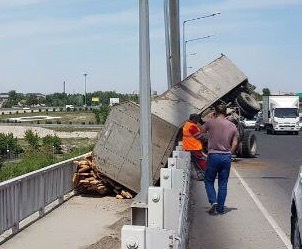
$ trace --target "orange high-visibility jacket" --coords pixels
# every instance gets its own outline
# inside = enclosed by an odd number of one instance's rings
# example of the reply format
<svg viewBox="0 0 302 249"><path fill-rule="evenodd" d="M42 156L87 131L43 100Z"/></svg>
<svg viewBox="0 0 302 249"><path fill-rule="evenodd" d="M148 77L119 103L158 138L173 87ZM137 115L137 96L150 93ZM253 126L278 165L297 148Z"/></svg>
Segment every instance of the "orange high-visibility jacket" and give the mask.
<svg viewBox="0 0 302 249"><path fill-rule="evenodd" d="M202 145L201 141L197 138L201 133L201 131L199 127L195 124L193 122L187 121L183 127L183 136L182 141L183 145L183 149L187 151L202 150ZM193 135L191 132L192 130L196 131Z"/></svg>

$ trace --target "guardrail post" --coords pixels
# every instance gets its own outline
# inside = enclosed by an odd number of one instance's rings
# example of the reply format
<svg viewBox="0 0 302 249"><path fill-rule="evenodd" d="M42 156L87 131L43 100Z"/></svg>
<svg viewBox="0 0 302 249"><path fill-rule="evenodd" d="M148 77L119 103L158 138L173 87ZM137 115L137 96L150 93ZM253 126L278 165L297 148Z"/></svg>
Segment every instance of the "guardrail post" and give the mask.
<svg viewBox="0 0 302 249"><path fill-rule="evenodd" d="M42 217L45 213L45 176L43 171L40 176L40 181L39 198L39 217Z"/></svg>
<svg viewBox="0 0 302 249"><path fill-rule="evenodd" d="M157 228L157 229L161 229L163 228L164 218L164 197L163 188L159 187L149 187L148 196L148 227Z"/></svg>
<svg viewBox="0 0 302 249"><path fill-rule="evenodd" d="M59 180L60 179L58 183L59 183L59 193L60 193L58 197L58 201L59 205L63 203L64 199L64 193L63 188L64 184L64 180L63 167L61 167L57 170L59 170L59 178L60 176Z"/></svg>
<svg viewBox="0 0 302 249"><path fill-rule="evenodd" d="M188 228L188 219L187 215L188 211L188 207L190 179L191 166L190 153L188 152L182 151L182 146L178 145L177 151L173 151L173 158L168 158L168 168L162 168L160 176L160 187L149 187L148 195L147 216L147 223L143 226L124 226L122 230L122 249L157 249L161 248L174 249L185 249L186 247Z"/></svg>
<svg viewBox="0 0 302 249"><path fill-rule="evenodd" d="M128 225L124 225L122 228L121 235L122 239L121 244L121 249L143 249L147 248L146 243L146 227L144 226L138 226Z"/></svg>
<svg viewBox="0 0 302 249"><path fill-rule="evenodd" d="M16 182L18 183L14 186L14 204L15 202L14 209L14 218L13 218L15 222L12 228L12 233L15 234L19 232L20 213L19 211L20 207L19 197L20 189L20 182Z"/></svg>

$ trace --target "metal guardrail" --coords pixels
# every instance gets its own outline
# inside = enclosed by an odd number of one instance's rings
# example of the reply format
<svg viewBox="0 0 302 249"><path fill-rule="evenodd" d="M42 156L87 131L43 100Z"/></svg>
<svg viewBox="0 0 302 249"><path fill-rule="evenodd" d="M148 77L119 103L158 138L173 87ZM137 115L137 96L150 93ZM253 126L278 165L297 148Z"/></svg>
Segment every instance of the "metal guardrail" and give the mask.
<svg viewBox="0 0 302 249"><path fill-rule="evenodd" d="M12 234L16 234L19 230L20 222L37 212L39 212L39 217L43 216L45 212L45 207L58 200L58 205L64 201L64 196L73 190L72 178L73 174L76 170L73 161L85 156L85 154L44 168L1 183L0 184L0 235L12 228Z"/></svg>
<svg viewBox="0 0 302 249"><path fill-rule="evenodd" d="M147 226L127 225L123 226L122 231L122 236L121 249L156 249L160 248L181 249L185 249L187 244L188 230L188 209L190 182L191 166L190 153L183 151L181 146L177 146L175 151L173 151L173 157L168 159L168 168L162 168L161 170L160 187L149 187L148 196Z"/></svg>

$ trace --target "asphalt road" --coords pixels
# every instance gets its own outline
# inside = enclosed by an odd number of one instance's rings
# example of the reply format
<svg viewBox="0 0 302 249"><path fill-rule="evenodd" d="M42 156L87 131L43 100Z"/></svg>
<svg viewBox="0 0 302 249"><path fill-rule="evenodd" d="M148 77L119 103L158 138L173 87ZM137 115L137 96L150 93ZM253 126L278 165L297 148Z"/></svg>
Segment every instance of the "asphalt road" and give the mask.
<svg viewBox="0 0 302 249"><path fill-rule="evenodd" d="M262 131L256 133L258 141L258 157L249 159L243 158L233 163L228 185L228 193L226 201L226 213L221 216L212 216L208 214L209 206L204 187L204 183L199 181L193 181L191 192L192 196L189 207L189 217L190 221L189 230L189 248L204 249L220 248L223 249L237 249L241 248L250 249L291 249L290 236L291 194L302 160L302 131L300 135L289 135L285 134L275 135L268 135Z"/></svg>
<svg viewBox="0 0 302 249"><path fill-rule="evenodd" d="M237 170L253 191L270 214L276 221L285 234L289 236L290 234L290 217L291 197L292 189L295 183L299 170L300 165L302 165L302 132L298 135L289 135L285 134L271 135L267 135L264 131L254 132L257 136L258 146L258 154L257 158L251 159L241 159L247 162L244 167L237 168Z"/></svg>

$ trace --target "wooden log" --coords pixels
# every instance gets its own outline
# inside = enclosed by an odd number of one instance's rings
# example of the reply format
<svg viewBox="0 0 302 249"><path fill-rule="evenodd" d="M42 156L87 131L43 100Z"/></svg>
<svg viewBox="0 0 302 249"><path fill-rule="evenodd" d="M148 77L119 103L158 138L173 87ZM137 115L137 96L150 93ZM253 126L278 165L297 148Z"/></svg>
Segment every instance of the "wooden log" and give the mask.
<svg viewBox="0 0 302 249"><path fill-rule="evenodd" d="M85 177L89 176L93 176L92 175L91 173L76 173L80 176L87 176Z"/></svg>
<svg viewBox="0 0 302 249"><path fill-rule="evenodd" d="M88 165L81 165L80 170L79 168L78 172L81 173L85 172L90 169L90 166Z"/></svg>
<svg viewBox="0 0 302 249"><path fill-rule="evenodd" d="M117 194L116 197L118 199L123 199L125 198L121 195Z"/></svg>
<svg viewBox="0 0 302 249"><path fill-rule="evenodd" d="M94 170L91 170L90 172L94 178L98 179L99 178L97 174L96 174Z"/></svg>
<svg viewBox="0 0 302 249"><path fill-rule="evenodd" d="M108 192L108 188L104 186L103 187L99 187L97 188L97 192L101 194L106 194Z"/></svg>
<svg viewBox="0 0 302 249"><path fill-rule="evenodd" d="M100 181L99 181L95 179L95 180L90 181L90 184L95 185L96 185L100 183Z"/></svg>
<svg viewBox="0 0 302 249"><path fill-rule="evenodd" d="M72 181L74 186L74 187L78 186L79 180L80 180L80 176L76 173L74 173Z"/></svg>
<svg viewBox="0 0 302 249"><path fill-rule="evenodd" d="M89 180L85 179L81 180L78 182L84 184L89 184Z"/></svg>
<svg viewBox="0 0 302 249"><path fill-rule="evenodd" d="M90 164L86 161L88 160L82 160L78 161L73 161L74 164L79 165L86 165Z"/></svg>
<svg viewBox="0 0 302 249"><path fill-rule="evenodd" d="M132 199L133 197L128 191L122 190L121 193L122 196L128 199Z"/></svg>
<svg viewBox="0 0 302 249"><path fill-rule="evenodd" d="M95 180L95 178L94 177L90 177L85 179L88 180L90 182Z"/></svg>
<svg viewBox="0 0 302 249"><path fill-rule="evenodd" d="M91 166L91 167L93 170L98 171L96 165L96 164L93 160Z"/></svg>

